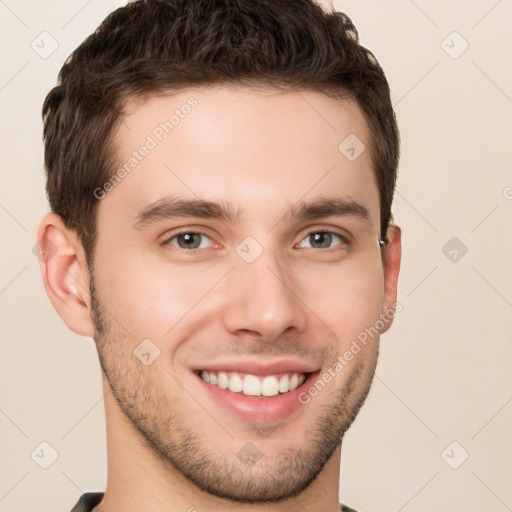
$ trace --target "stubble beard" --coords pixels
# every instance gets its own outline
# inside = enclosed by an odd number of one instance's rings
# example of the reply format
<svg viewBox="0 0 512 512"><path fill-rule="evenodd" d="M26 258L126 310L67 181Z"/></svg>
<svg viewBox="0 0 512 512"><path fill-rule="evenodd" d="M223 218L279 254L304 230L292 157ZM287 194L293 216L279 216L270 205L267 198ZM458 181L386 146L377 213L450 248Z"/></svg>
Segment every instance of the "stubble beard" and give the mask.
<svg viewBox="0 0 512 512"><path fill-rule="evenodd" d="M97 299L92 267L90 271L91 316L95 329L95 339L101 368L119 408L140 435L142 441L171 473L177 471L203 491L217 497L241 503L278 503L298 495L314 481L332 456L363 405L371 386L378 358L378 348L371 357L360 358L351 365L350 374L340 389L329 392L330 400L323 403L312 428L305 432L304 437L307 441L303 447L285 449L278 454L265 454L265 436L279 436L279 427L272 429L255 427L253 436L259 438L256 444L262 448L254 464L248 464L236 457L221 453L206 442L202 434L193 428L186 415L170 406L169 399L162 391L162 383L154 382L151 376L160 375L169 379L168 383L178 394L183 390L173 376L151 371L150 367L145 367L134 357L131 340L122 329L107 320L107 316ZM229 445L239 444L241 449L251 441L229 439ZM213 428L218 427L213 418L209 417ZM322 399L325 391L321 391L318 398ZM215 418L220 424L223 418ZM201 414L205 411L198 405Z"/></svg>

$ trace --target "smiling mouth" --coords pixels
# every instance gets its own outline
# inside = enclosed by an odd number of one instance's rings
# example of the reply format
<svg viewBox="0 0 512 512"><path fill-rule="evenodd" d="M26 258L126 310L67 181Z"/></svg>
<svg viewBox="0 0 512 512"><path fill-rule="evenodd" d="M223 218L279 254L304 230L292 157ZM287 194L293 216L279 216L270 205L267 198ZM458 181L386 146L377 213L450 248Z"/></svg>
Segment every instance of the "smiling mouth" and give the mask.
<svg viewBox="0 0 512 512"><path fill-rule="evenodd" d="M225 390L250 397L259 398L271 398L283 394L289 393L305 382L311 373L289 372L262 376L258 376L229 371L214 371L198 370L194 372L204 381Z"/></svg>

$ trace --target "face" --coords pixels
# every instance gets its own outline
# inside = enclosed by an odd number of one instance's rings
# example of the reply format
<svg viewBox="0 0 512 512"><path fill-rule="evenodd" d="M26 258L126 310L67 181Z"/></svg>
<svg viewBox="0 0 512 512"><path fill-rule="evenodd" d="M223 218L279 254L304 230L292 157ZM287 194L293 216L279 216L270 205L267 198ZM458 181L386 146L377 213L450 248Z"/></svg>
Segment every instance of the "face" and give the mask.
<svg viewBox="0 0 512 512"><path fill-rule="evenodd" d="M98 233L92 278L92 314L101 364L119 408L163 464L176 469L203 490L218 496L246 502L273 501L296 495L312 482L332 456L367 395L377 360L379 336L369 337L356 354L351 348L364 330L376 325L395 300L387 291L379 240L379 197L368 148L357 157L341 144L350 134L357 136L356 154L370 144L368 128L358 106L346 100L335 100L317 92L286 93L233 87L190 89L128 105L127 113L114 138L120 173L99 192Z"/></svg>

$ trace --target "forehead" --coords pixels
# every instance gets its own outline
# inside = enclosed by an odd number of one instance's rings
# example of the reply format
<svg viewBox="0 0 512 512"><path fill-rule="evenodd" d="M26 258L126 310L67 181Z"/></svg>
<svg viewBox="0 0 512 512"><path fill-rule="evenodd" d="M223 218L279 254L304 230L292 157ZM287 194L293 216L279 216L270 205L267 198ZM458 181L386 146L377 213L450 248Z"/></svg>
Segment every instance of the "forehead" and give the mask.
<svg viewBox="0 0 512 512"><path fill-rule="evenodd" d="M315 91L284 92L273 89L258 89L236 86L218 86L203 88L192 88L127 103L125 115L114 136L116 163L115 174L119 175L100 204L97 217L114 219L120 216L133 222L141 210L160 199L169 195L229 204L242 213L242 219L274 221L299 202L327 196L349 197L367 208L375 224L379 226L379 196L369 151L370 143L368 126L358 105L354 101L334 99Z"/></svg>

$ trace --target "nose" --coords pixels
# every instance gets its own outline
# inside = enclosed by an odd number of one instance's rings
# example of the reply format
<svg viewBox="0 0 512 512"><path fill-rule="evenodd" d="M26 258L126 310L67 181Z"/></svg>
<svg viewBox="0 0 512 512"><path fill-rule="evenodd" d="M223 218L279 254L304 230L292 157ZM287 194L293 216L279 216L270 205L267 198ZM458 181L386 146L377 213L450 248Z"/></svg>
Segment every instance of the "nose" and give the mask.
<svg viewBox="0 0 512 512"><path fill-rule="evenodd" d="M256 261L249 263L242 261L237 261L233 270L229 273L225 288L225 299L223 311L223 318L226 329L233 335L244 337L256 338L260 341L272 342L284 333L293 331L302 332L306 328L307 312L307 307L301 299L299 286L288 268L268 251L264 251Z"/></svg>

